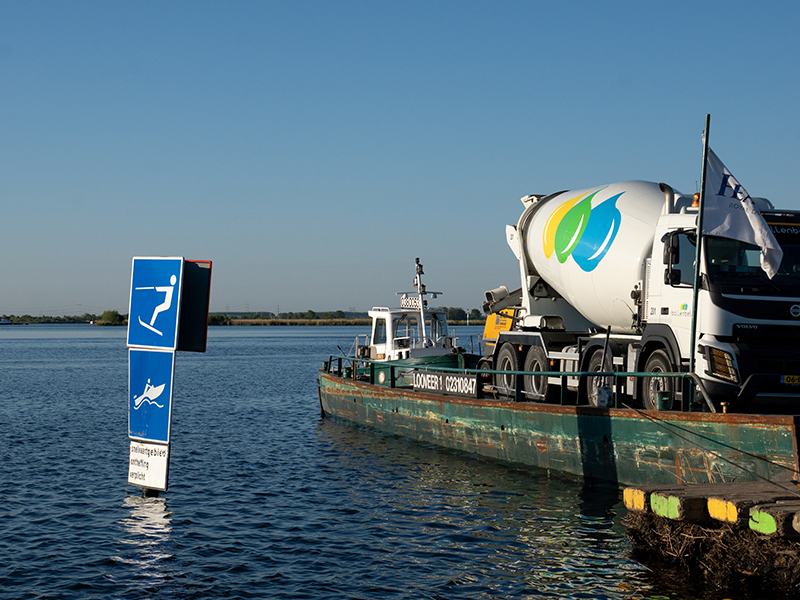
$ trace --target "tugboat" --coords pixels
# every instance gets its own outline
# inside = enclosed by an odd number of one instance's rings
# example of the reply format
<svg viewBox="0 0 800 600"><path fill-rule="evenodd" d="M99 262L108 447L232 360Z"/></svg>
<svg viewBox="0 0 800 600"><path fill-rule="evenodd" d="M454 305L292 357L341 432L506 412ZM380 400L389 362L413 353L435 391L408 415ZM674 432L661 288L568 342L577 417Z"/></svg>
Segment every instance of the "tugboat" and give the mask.
<svg viewBox="0 0 800 600"><path fill-rule="evenodd" d="M400 297L400 308L374 307L368 313L372 320L370 335L364 334L355 337L353 356L357 359L367 359L374 362L370 368L375 369L375 381L381 385L387 384L391 371L388 366L396 367L406 365L415 367L428 366L462 368L475 366L479 358L467 353L457 345L457 336L448 328L446 312L429 308L427 298L436 299L442 292L428 291L420 276L425 275L420 259L416 258L413 285L416 289L410 292L396 292ZM358 378L366 378L368 373L359 369Z"/></svg>

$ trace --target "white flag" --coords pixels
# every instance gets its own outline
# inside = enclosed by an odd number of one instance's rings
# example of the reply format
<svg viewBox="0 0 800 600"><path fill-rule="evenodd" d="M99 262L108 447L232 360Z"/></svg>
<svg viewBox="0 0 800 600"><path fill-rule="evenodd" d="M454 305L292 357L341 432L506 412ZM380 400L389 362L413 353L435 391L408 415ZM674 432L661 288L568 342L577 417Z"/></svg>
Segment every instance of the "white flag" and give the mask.
<svg viewBox="0 0 800 600"><path fill-rule="evenodd" d="M783 252L765 220L749 195L709 147L706 179L703 222L703 235L711 235L738 240L758 246L761 251L760 261L761 267L771 280L777 272L783 257Z"/></svg>

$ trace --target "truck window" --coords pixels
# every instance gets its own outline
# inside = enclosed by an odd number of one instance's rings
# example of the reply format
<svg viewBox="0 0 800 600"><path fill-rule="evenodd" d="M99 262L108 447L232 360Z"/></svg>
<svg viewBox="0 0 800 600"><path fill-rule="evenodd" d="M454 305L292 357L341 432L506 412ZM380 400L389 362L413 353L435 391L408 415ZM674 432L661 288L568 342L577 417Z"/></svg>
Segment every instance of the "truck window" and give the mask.
<svg viewBox="0 0 800 600"><path fill-rule="evenodd" d="M693 286L694 282L694 275L696 252L696 236L692 233L686 233L679 231L669 235L674 242L676 240L678 244L678 253L677 262L670 262L675 260L675 256L670 256L668 269L674 276L678 270L681 274L678 280L672 280L671 286ZM667 252L665 246L665 261L667 261ZM668 283L667 279L665 274L665 283Z"/></svg>
<svg viewBox="0 0 800 600"><path fill-rule="evenodd" d="M761 285L765 293L773 296L782 295L795 297L800 294L800 247L796 239L779 233L776 237L784 254L777 273L772 279L768 279L760 264L760 250L757 246L737 240L713 237L707 237L705 242L709 283L724 292L741 293L743 284L752 290Z"/></svg>
<svg viewBox="0 0 800 600"><path fill-rule="evenodd" d="M680 284L694 285L694 275L696 252L696 244L694 242L695 236L690 237L685 234L679 234L679 262L675 267L681 270Z"/></svg>
<svg viewBox="0 0 800 600"><path fill-rule="evenodd" d="M761 269L760 262L760 249L756 246L736 240L730 239L709 237L707 243L708 260L710 272L722 274L727 273L746 273L751 272L755 269Z"/></svg>

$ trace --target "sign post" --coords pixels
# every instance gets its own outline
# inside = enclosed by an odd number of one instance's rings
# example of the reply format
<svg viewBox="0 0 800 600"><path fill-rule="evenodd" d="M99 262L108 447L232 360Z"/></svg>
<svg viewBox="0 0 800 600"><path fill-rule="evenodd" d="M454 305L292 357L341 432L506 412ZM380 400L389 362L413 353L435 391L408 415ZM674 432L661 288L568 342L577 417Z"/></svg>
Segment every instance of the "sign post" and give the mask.
<svg viewBox="0 0 800 600"><path fill-rule="evenodd" d="M181 258L134 257L132 267L127 344L129 348L128 431L130 442L128 483L142 487L144 495L157 495L168 488L170 445L170 434L176 351L183 350L204 352L206 347L211 268L211 261L187 261Z"/></svg>

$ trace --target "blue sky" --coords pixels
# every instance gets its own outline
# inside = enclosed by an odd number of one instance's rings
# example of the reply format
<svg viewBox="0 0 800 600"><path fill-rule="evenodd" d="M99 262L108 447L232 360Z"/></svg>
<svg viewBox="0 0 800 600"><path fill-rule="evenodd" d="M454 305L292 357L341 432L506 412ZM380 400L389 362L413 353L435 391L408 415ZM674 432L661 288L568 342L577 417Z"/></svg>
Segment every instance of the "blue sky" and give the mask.
<svg viewBox="0 0 800 600"><path fill-rule="evenodd" d="M211 310L323 311L397 304L395 292L410 287L415 256L424 263L428 288L443 291L442 305L478 308L485 289L518 286L518 266L505 241L504 226L520 217L520 196L636 179L664 181L681 191L694 192L700 182L703 118L711 113L711 146L752 195L769 197L777 206L800 209L794 185L800 151L798 111L800 5L795 2L350 2L346 1L224 2L5 2L0 9L0 314L74 314L116 309L127 313L131 257L165 255L214 261Z"/></svg>

